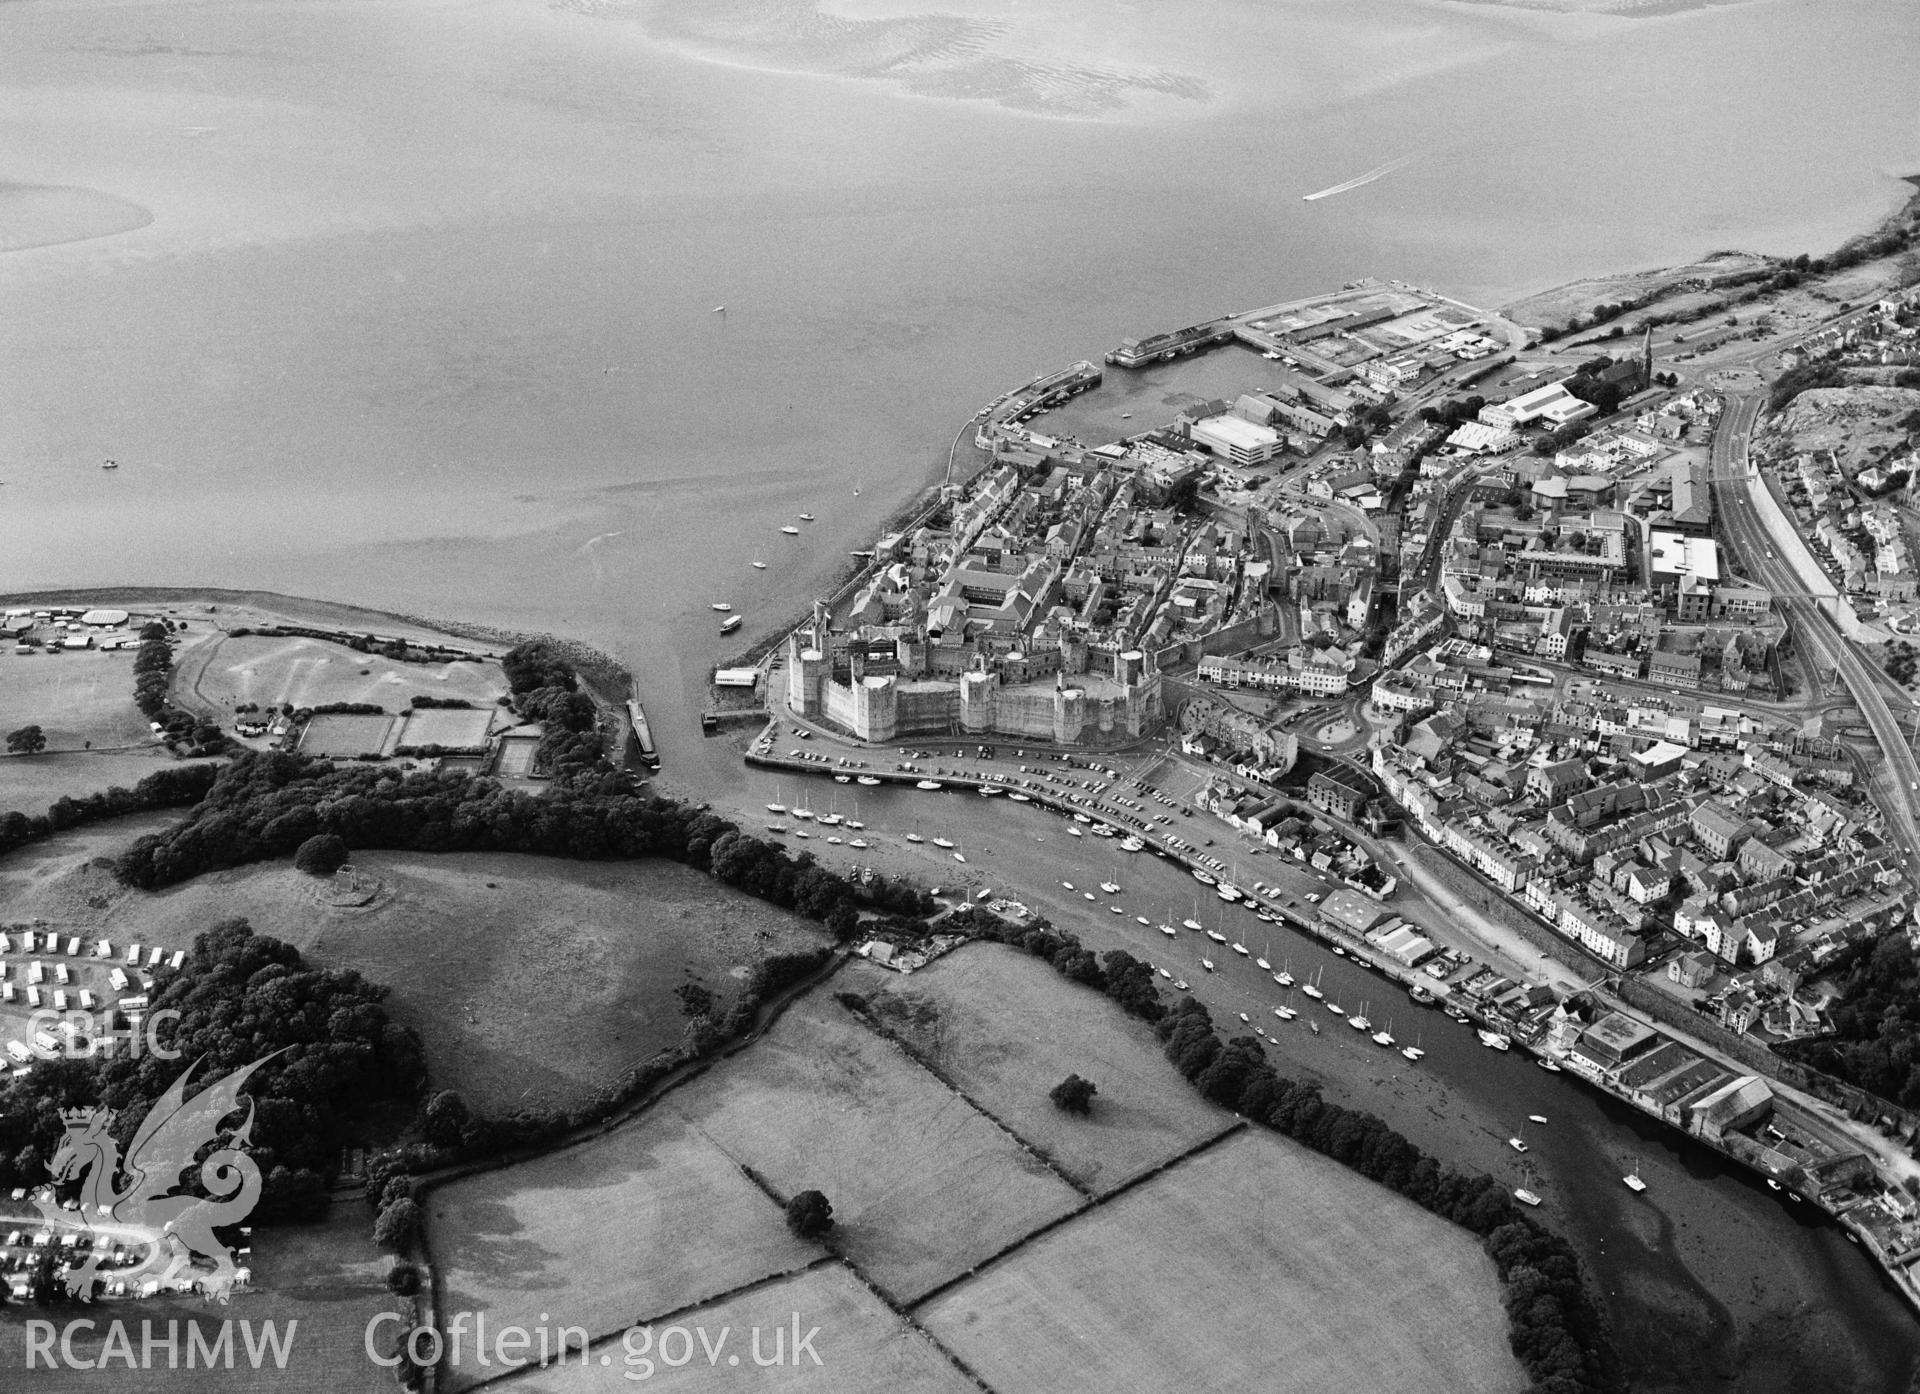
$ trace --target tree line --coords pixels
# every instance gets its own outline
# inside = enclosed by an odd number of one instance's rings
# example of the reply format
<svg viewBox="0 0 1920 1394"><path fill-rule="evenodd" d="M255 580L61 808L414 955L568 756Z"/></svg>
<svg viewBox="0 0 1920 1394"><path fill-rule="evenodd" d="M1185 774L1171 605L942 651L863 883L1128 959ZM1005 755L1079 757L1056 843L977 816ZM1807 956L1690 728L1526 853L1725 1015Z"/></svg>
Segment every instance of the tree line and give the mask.
<svg viewBox="0 0 1920 1394"><path fill-rule="evenodd" d="M1104 992L1130 1014L1151 1022L1169 1060L1205 1097L1328 1156L1479 1236L1502 1281L1511 1347L1532 1380L1532 1394L1601 1394L1624 1387L1603 1316L1592 1298L1579 1259L1567 1241L1518 1210L1503 1186L1488 1175L1469 1176L1430 1157L1378 1117L1324 1101L1317 1085L1288 1080L1267 1063L1262 1043L1250 1034L1222 1040L1204 1004L1187 996L1170 1008L1160 1001L1151 966L1120 949L1095 958L1074 936L1037 921L1032 927L1018 927L978 908L958 912L949 922L979 938L1003 943L1046 960L1063 976Z"/></svg>
<svg viewBox="0 0 1920 1394"><path fill-rule="evenodd" d="M173 666L173 651L168 622L156 619L142 627L133 666L135 703L150 722L159 724L171 749L189 756L218 755L229 745L218 726L202 721L172 704L169 697Z"/></svg>
<svg viewBox="0 0 1920 1394"><path fill-rule="evenodd" d="M78 797L62 796L43 814L28 814L17 811L0 812L0 855L67 829L102 820L162 809L189 806L206 797L222 767L213 761L162 768L140 780L131 790L120 786Z"/></svg>
<svg viewBox="0 0 1920 1394"><path fill-rule="evenodd" d="M247 751L219 769L204 797L178 825L137 839L116 859L116 874L127 884L152 891L212 871L290 855L307 839L328 832L351 847L441 852L464 851L516 852L591 860L664 857L710 873L749 893L826 925L842 937L851 932L863 908L912 917L930 912L932 900L906 883L884 881L864 886L817 864L809 853L793 854L702 808L652 794L605 794L559 786L543 796L504 788L494 779L457 772L434 774L332 764L291 753Z"/></svg>

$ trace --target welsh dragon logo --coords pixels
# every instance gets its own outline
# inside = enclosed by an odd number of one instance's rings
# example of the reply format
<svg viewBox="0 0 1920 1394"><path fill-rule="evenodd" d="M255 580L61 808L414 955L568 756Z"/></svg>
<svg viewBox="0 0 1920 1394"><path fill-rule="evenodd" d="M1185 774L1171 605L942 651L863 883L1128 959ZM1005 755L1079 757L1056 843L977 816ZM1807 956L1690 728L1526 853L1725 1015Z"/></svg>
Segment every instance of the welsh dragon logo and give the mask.
<svg viewBox="0 0 1920 1394"><path fill-rule="evenodd" d="M115 1113L97 1106L61 1111L66 1131L48 1166L55 1184L83 1177L78 1221L93 1233L94 1242L82 1260L64 1276L68 1293L89 1301L103 1259L117 1240L148 1248L150 1257L135 1270L114 1272L112 1276L139 1281L156 1278L163 1287L185 1274L210 1296L225 1303L238 1273L231 1251L214 1234L215 1227L241 1223L254 1209L261 1193L260 1169L248 1153L254 1112L252 1098L245 1100L246 1117L197 1169L205 1196L184 1193L182 1177L202 1148L220 1138L220 1122L241 1107L240 1090L271 1055L231 1073L189 1099L185 1088L195 1066L190 1064L153 1105L130 1142L124 1160L110 1130ZM38 1203L49 1224L71 1226L77 1217L44 1198ZM214 1265L210 1275L193 1267L196 1257Z"/></svg>

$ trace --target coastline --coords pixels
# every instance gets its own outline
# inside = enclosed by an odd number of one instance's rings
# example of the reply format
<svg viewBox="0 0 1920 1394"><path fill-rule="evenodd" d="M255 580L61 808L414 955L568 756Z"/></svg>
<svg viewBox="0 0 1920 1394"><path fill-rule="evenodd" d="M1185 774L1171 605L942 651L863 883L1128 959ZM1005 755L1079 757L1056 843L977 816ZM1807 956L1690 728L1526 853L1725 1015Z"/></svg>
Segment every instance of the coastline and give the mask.
<svg viewBox="0 0 1920 1394"><path fill-rule="evenodd" d="M345 629L383 631L379 637L463 639L503 650L533 639L546 639L561 647L589 681L621 700L632 690L632 675L612 657L578 640L496 627L467 621L426 617L316 597L296 596L266 590L201 587L103 586L0 593L0 606L35 606L63 604L136 609L200 606L253 610L283 618Z"/></svg>

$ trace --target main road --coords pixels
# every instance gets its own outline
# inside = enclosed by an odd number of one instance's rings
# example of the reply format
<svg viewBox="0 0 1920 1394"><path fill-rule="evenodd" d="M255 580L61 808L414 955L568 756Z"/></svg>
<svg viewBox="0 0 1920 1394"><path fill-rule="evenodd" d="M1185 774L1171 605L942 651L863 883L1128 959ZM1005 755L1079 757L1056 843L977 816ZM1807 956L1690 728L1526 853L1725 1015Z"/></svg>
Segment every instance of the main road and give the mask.
<svg viewBox="0 0 1920 1394"><path fill-rule="evenodd" d="M1745 570L1775 593L1775 603L1787 613L1804 653L1838 673L1886 757L1874 776L1881 786L1890 832L1909 857L1920 847L1920 827L1914 813L1916 792L1920 792L1920 766L1869 665L1842 634L1833 618L1803 589L1802 579L1785 556L1787 543L1772 536L1751 491L1768 487L1749 460L1752 437L1765 394L1752 393L1728 396L1712 444L1711 469L1725 537L1740 555Z"/></svg>

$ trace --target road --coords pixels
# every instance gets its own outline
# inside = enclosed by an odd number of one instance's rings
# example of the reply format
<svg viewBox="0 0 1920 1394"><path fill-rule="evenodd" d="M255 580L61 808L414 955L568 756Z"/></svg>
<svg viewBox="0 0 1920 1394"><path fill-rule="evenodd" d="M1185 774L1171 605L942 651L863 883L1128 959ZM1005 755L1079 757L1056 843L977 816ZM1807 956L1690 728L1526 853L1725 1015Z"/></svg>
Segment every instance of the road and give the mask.
<svg viewBox="0 0 1920 1394"><path fill-rule="evenodd" d="M1776 605L1787 613L1799 643L1811 659L1838 672L1886 757L1877 774L1890 832L1908 857L1920 848L1920 825L1914 816L1915 791L1920 789L1920 766L1882 692L1874 669L1850 644L1820 604L1800 594L1802 583L1760 516L1751 491L1766 486L1749 464L1750 440L1765 399L1760 393L1729 397L1713 439L1711 473L1724 533L1748 573L1776 593Z"/></svg>

